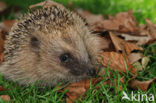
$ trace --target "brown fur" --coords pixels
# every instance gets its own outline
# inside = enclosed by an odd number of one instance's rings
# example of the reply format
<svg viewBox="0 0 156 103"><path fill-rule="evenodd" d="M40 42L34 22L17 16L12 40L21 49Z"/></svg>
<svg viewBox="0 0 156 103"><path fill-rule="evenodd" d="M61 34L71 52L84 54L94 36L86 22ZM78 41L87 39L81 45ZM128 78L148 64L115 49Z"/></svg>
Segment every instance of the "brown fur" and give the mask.
<svg viewBox="0 0 156 103"><path fill-rule="evenodd" d="M100 44L100 39L96 34L91 34L88 27L86 26L84 21L77 14L73 13L66 9L53 6L48 8L40 9L28 14L24 15L21 19L16 22L12 28L11 32L9 34L5 43L5 60L0 67L0 71L2 75L10 80L16 81L20 84L32 84L39 80L39 85L48 85L53 86L60 82L68 82L66 81L72 82L81 80L90 77L85 73L89 68L93 68L93 63L95 67L96 61L96 56L101 49ZM65 64L63 65L59 59L59 56L64 53L69 53L72 55L71 64ZM38 42L33 42L35 41L34 37L37 38ZM32 43L32 45L30 41L33 38Z"/></svg>

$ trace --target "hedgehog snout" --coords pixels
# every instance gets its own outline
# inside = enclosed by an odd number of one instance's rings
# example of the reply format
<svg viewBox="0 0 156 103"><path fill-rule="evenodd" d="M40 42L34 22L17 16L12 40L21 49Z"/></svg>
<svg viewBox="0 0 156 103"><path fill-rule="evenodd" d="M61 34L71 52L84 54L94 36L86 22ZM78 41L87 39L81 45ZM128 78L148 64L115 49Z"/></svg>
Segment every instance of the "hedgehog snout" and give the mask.
<svg viewBox="0 0 156 103"><path fill-rule="evenodd" d="M91 69L87 69L87 75L93 77L97 76L96 75L96 71L95 68L89 68Z"/></svg>

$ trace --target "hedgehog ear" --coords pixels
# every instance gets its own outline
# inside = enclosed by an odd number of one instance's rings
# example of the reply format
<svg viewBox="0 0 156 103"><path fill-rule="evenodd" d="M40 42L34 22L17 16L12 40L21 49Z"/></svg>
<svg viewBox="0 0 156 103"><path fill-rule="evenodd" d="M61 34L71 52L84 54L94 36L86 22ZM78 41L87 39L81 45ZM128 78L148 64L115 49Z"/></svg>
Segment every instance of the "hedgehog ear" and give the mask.
<svg viewBox="0 0 156 103"><path fill-rule="evenodd" d="M35 37L31 37L30 40L30 44L32 49L33 50L31 51L38 52L40 48L40 41Z"/></svg>

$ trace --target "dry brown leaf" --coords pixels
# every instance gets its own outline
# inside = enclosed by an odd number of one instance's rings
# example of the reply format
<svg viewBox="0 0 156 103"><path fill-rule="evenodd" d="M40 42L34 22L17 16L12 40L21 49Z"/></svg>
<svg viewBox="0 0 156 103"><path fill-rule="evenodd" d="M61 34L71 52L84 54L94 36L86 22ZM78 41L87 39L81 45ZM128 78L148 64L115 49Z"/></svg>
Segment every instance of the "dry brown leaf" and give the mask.
<svg viewBox="0 0 156 103"><path fill-rule="evenodd" d="M147 37L146 41L142 41L143 43L144 44L150 42L154 42L152 43L156 42L156 33L155 35L156 29L156 24L153 24L152 21L148 20L150 19L145 19L145 20L147 24L145 25L139 25L139 29L137 34L142 35L148 36Z"/></svg>
<svg viewBox="0 0 156 103"><path fill-rule="evenodd" d="M117 70L118 72L122 72L127 73L127 71L129 71L134 74L136 74L136 72L135 68L132 68L132 66L126 57L125 58L122 54L114 52L103 52L99 55L98 60L101 64L102 63L103 66L105 67L109 66L109 68L113 70Z"/></svg>
<svg viewBox="0 0 156 103"><path fill-rule="evenodd" d="M3 53L4 48L3 50L4 45L4 41L5 37L4 38L5 34L1 32L0 33L0 54Z"/></svg>
<svg viewBox="0 0 156 103"><path fill-rule="evenodd" d="M135 18L133 17L132 12L130 9L128 12L122 12L117 14L113 17L114 16L108 16L108 19L103 19L105 18L101 15L97 15L93 14L88 11L84 11L80 10L81 11L78 11L81 16L85 18L90 26L91 30L97 33L102 33L106 31L114 31L120 33L128 33L124 35L125 34L121 35L126 38L124 39L127 41L135 41L137 45L142 45L147 43L152 40L155 40L156 43L156 33L155 35L156 29L156 24L153 24L150 20L146 19L147 25L139 25L137 28L137 24L138 24Z"/></svg>
<svg viewBox="0 0 156 103"><path fill-rule="evenodd" d="M137 23L135 19L132 14L132 11L131 10L127 12L122 12L115 15L115 17L109 16L109 19L105 19L94 23L94 25L90 25L94 27L90 27L93 29L93 31L102 32L106 31L106 30L110 31L114 31L128 33L132 33L136 31L137 30L139 29L136 27Z"/></svg>
<svg viewBox="0 0 156 103"><path fill-rule="evenodd" d="M154 43L156 43L156 39L152 39L154 40L150 40L145 44L150 45Z"/></svg>
<svg viewBox="0 0 156 103"><path fill-rule="evenodd" d="M140 24L138 28L138 33L135 34L138 36L148 36L149 34L148 28L147 25Z"/></svg>
<svg viewBox="0 0 156 103"><path fill-rule="evenodd" d="M8 95L0 95L0 98L6 101L10 101L10 96Z"/></svg>
<svg viewBox="0 0 156 103"><path fill-rule="evenodd" d="M104 16L100 14L96 15L93 14L86 10L82 10L78 9L77 11L79 15L80 14L83 18L85 18L87 22L88 23L93 26L94 26L95 23L100 22L104 20Z"/></svg>
<svg viewBox="0 0 156 103"><path fill-rule="evenodd" d="M128 55L134 50L144 50L142 48L132 43L126 42L125 40L121 39L111 32L110 31L110 36L114 45L116 49L116 51L119 51L126 52L127 56Z"/></svg>
<svg viewBox="0 0 156 103"><path fill-rule="evenodd" d="M111 20L102 20L104 21L99 21L97 22L93 25L91 25L91 29L96 32L103 32L108 30L111 31L117 31L119 29L118 22L114 21L114 22Z"/></svg>
<svg viewBox="0 0 156 103"><path fill-rule="evenodd" d="M137 61L141 59L142 57L143 59L143 55L140 53L132 53L128 55L128 59L131 64L132 64Z"/></svg>
<svg viewBox="0 0 156 103"><path fill-rule="evenodd" d="M136 45L132 43L126 42L121 42L122 46L123 45L127 55L129 55L132 51L137 50L138 50L142 51L143 49L143 48Z"/></svg>
<svg viewBox="0 0 156 103"><path fill-rule="evenodd" d="M119 29L120 27L119 31L124 32L132 32L136 30L136 26L137 24L136 20L133 16L132 14L132 10L127 11L129 12L123 12L119 13L115 16L115 20L119 22L120 23L119 27L120 25Z"/></svg>
<svg viewBox="0 0 156 103"><path fill-rule="evenodd" d="M71 83L71 84L64 88L63 87L63 91L66 90L67 90L69 91L65 94L67 95L66 102L69 103L75 103L72 101L76 100L80 100L78 98L83 96L86 92L86 91L90 89L90 84L94 85L103 80L103 78L93 78L91 83L90 79L80 81L80 82ZM124 83L124 77L121 77L119 80L119 86L118 83L118 79L114 79L113 81L109 80L109 79L103 82L103 85L107 85L116 86L116 90L115 88L116 92L118 87L118 91L121 91L122 89L122 85L121 87L120 83ZM101 87L100 85L96 87L97 89Z"/></svg>
<svg viewBox="0 0 156 103"><path fill-rule="evenodd" d="M101 39L100 44L102 45L100 45L103 50L112 50L111 44L112 45L113 45L110 39L103 37L101 37Z"/></svg>
<svg viewBox="0 0 156 103"><path fill-rule="evenodd" d="M15 22L15 20L4 20L4 21L0 23L0 29L2 29L4 31L8 32L12 29L11 28Z"/></svg>
<svg viewBox="0 0 156 103"><path fill-rule="evenodd" d="M1 1L0 4L0 12L4 11L4 10L7 8L6 3Z"/></svg>
<svg viewBox="0 0 156 103"><path fill-rule="evenodd" d="M133 64L133 67L135 67L137 71L144 70L149 62L150 60L150 58L148 57L143 57L143 55L139 53L132 53L128 55L128 58L131 64ZM141 61L142 62L139 61L140 59Z"/></svg>
<svg viewBox="0 0 156 103"><path fill-rule="evenodd" d="M4 58L4 54L2 53L0 53L0 64L3 62Z"/></svg>
<svg viewBox="0 0 156 103"><path fill-rule="evenodd" d="M152 21L151 21L148 19L146 19L146 22L149 29L149 35L152 39L156 39L156 24L153 24Z"/></svg>
<svg viewBox="0 0 156 103"><path fill-rule="evenodd" d="M0 62L1 64L4 59L4 53L3 55L4 48L4 44L5 36L7 33L0 29Z"/></svg>
<svg viewBox="0 0 156 103"><path fill-rule="evenodd" d="M66 102L69 103L73 103L74 100L79 100L78 98L83 96L84 94L85 96L86 91L90 89L90 86L91 84L94 85L103 80L103 78L92 78L92 82L90 79L84 80L83 80L79 82L72 83L67 86L61 90L59 91L61 92L65 90L67 90L69 91L65 94L67 95ZM114 82L115 80L111 82L110 80L106 80L108 81L104 81L103 84L106 85L113 85L115 86ZM119 82L123 83L124 81L124 77L123 77L119 79ZM119 92L122 88L119 84L119 90ZM98 86L96 87L97 89L101 87L102 86ZM118 85L116 85L117 86L118 88ZM118 83L117 81L116 83ZM59 86L58 88L60 88Z"/></svg>
<svg viewBox="0 0 156 103"><path fill-rule="evenodd" d="M112 41L116 50L116 51L120 52L118 51L123 51L124 49L122 44L121 46L121 42L125 41L116 36L111 32L109 34Z"/></svg>
<svg viewBox="0 0 156 103"><path fill-rule="evenodd" d="M84 95L84 94L86 91L87 90L83 87L79 87L77 88L73 88L68 90L70 91L65 94L69 97L66 98L69 98L68 101L71 100L69 101L78 100L79 97L83 95ZM67 101L67 103L68 103L68 102Z"/></svg>
<svg viewBox="0 0 156 103"><path fill-rule="evenodd" d="M74 99L75 100L78 98L75 96L71 97L67 97L66 99L66 103L74 103Z"/></svg>
<svg viewBox="0 0 156 103"><path fill-rule="evenodd" d="M69 84L67 87L63 88L64 89L60 91L68 90L69 91L65 94L67 95L66 102L69 103L74 103L74 100L78 100L81 101L77 98L84 96L82 95L85 95L86 91L90 89L90 84L94 85L101 81L102 81L103 78L93 78L91 82L90 79L79 81L81 82L77 82ZM121 91L122 90L122 86L120 84L118 85L118 80L116 80L114 79L113 81L109 80L103 82L103 85L107 85L116 86L117 89L118 87L118 91ZM119 83L124 83L124 77L122 77L119 79ZM98 86L96 87L97 89L101 87L102 86ZM115 80L116 82L117 84L115 84Z"/></svg>
<svg viewBox="0 0 156 103"><path fill-rule="evenodd" d="M13 20L4 20L4 21L0 23L0 63L3 61L4 57L3 53L4 49L4 43L6 34L9 32L12 26L15 21Z"/></svg>
<svg viewBox="0 0 156 103"><path fill-rule="evenodd" d="M151 83L156 82L156 79L153 79L145 81L141 81L134 79L133 79L129 81L129 86L133 89L138 89L138 88L142 90L143 91L147 91L147 90L151 84Z"/></svg>
<svg viewBox="0 0 156 103"><path fill-rule="evenodd" d="M94 78L93 77L92 82L90 80L90 79L79 81L81 82L77 82L69 84L67 87L63 88L63 90L68 90L67 94L66 92L67 98L66 99L67 103L72 103L73 100L77 100L80 96L84 95L87 90L90 89L90 81L92 84L96 84L98 82L102 80L102 78Z"/></svg>
<svg viewBox="0 0 156 103"><path fill-rule="evenodd" d="M116 34L124 38L125 41L135 41L137 45L141 45L145 44L151 40L151 37L150 37L146 35L141 35L143 36L137 35L132 35L120 33Z"/></svg>
<svg viewBox="0 0 156 103"><path fill-rule="evenodd" d="M91 13L87 11L81 11L83 10L79 11L78 11L80 15L86 19L89 24L92 31L100 33L107 31L115 31L119 33L129 33L121 36L125 37L126 42L127 41L135 41L137 45L141 45L145 44L151 40L155 39L155 43L156 41L156 35L155 33L156 29L156 25L151 22L152 21L147 20L145 21L149 24L147 25L139 25L139 27L137 27L137 23L135 18L133 17L132 12L131 10L127 12L122 12L117 14L113 17L114 16L107 16L110 18L106 19L103 19L105 18L101 15L96 15ZM134 35L131 35L132 34Z"/></svg>

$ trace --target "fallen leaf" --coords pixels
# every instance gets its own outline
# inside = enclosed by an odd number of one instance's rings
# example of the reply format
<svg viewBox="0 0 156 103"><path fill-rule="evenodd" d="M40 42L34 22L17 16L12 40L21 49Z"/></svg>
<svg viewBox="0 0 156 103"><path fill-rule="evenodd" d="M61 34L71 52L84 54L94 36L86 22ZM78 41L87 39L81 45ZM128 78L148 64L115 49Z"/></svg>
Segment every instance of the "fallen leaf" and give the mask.
<svg viewBox="0 0 156 103"><path fill-rule="evenodd" d="M140 24L138 28L138 33L135 34L138 36L148 36L149 34L149 33L147 25L143 24Z"/></svg>
<svg viewBox="0 0 156 103"><path fill-rule="evenodd" d="M116 36L111 32L109 34L112 41L116 50L116 51L120 52L118 51L124 51L123 45L120 45L122 44L120 43L125 41L121 39Z"/></svg>
<svg viewBox="0 0 156 103"><path fill-rule="evenodd" d="M0 53L3 53L4 49L3 46L4 48L4 44L5 34L3 32L0 32Z"/></svg>
<svg viewBox="0 0 156 103"><path fill-rule="evenodd" d="M132 43L126 42L121 42L121 43L124 47L125 50L128 56L132 51L136 50L143 51L143 48L136 45Z"/></svg>
<svg viewBox="0 0 156 103"><path fill-rule="evenodd" d="M4 31L8 32L12 29L11 28L15 22L15 20L4 20L4 21L0 23L0 29L2 29Z"/></svg>
<svg viewBox="0 0 156 103"><path fill-rule="evenodd" d="M0 64L3 62L4 58L4 54L2 53L0 53Z"/></svg>
<svg viewBox="0 0 156 103"><path fill-rule="evenodd" d="M123 12L119 13L115 16L115 20L119 22L119 29L120 27L119 31L122 32L132 32L136 30L137 28L136 29L137 22L135 18L134 18L132 14L132 10L127 11L129 12Z"/></svg>
<svg viewBox="0 0 156 103"><path fill-rule="evenodd" d="M156 43L156 33L155 35L156 29L156 24L153 24L150 20L146 19L147 25L141 25L137 26L137 24L138 24L136 20L133 16L132 10L130 10L127 12L121 12L115 15L116 16L110 16L109 14L108 19L106 19L102 16L104 15L98 14L98 15L90 13L91 12L87 11L78 10L77 12L83 17L86 19L92 31L96 32L97 33L102 33L106 31L114 31L123 34L123 33L126 34L121 36L125 37L125 39L126 41L131 40L138 42L135 44L140 45L142 45L147 43L152 40L155 40Z"/></svg>
<svg viewBox="0 0 156 103"><path fill-rule="evenodd" d="M117 14L113 17L114 16L109 16L109 18L108 19L104 19L100 21L95 22L93 26L93 24L91 25L92 24L88 23L92 26L94 27L91 27L93 31L99 32L103 32L107 30L110 31L114 31L126 33L132 33L136 31L137 30L139 29L136 27L137 23L135 19L132 14L132 11L130 10L127 12L122 12Z"/></svg>
<svg viewBox="0 0 156 103"><path fill-rule="evenodd" d="M100 14L96 15L93 14L86 10L77 9L79 10L77 10L78 14L79 14L84 18L86 19L87 23L89 23L89 25L94 26L95 23L100 22L104 20L104 16Z"/></svg>
<svg viewBox="0 0 156 103"><path fill-rule="evenodd" d="M90 90L90 84L92 84L92 85L97 83L98 82L102 80L102 78L93 78L92 81L90 79L84 80L83 80L79 82L72 83L67 86L64 88L63 87L63 91L66 90L68 90L67 94L66 92L67 98L66 99L67 103L71 103L74 101L72 100L77 100L79 97L84 95L89 88Z"/></svg>
<svg viewBox="0 0 156 103"><path fill-rule="evenodd" d="M123 37L125 41L132 41L136 42L136 45L142 45L148 43L151 39L152 38L146 35L140 35L142 36L138 35L133 35L121 33L117 33L116 32L117 36L119 36Z"/></svg>
<svg viewBox="0 0 156 103"><path fill-rule="evenodd" d="M114 45L116 49L116 51L120 52L118 51L126 52L127 56L128 55L133 51L136 50L141 50L139 51L144 50L142 48L132 43L126 42L125 40L121 39L111 32L110 31L110 36Z"/></svg>
<svg viewBox="0 0 156 103"><path fill-rule="evenodd" d="M147 91L147 90L151 84L151 83L156 82L156 79L153 79L145 81L140 81L135 79L131 79L133 80L129 81L129 86L133 89L138 89L138 88L142 90L143 91Z"/></svg>
<svg viewBox="0 0 156 103"><path fill-rule="evenodd" d="M83 87L78 87L80 88L72 88L68 90L70 91L65 94L67 95L69 99L67 100L70 101L76 100L81 96L83 96L86 91L87 90Z"/></svg>
<svg viewBox="0 0 156 103"><path fill-rule="evenodd" d="M10 30L14 22L14 20L4 20L4 21L0 23L0 62L1 64L4 59L4 53L3 55L4 48L4 44L5 38L7 34Z"/></svg>
<svg viewBox="0 0 156 103"><path fill-rule="evenodd" d="M10 101L10 96L8 95L0 95L0 98L6 101Z"/></svg>
<svg viewBox="0 0 156 103"><path fill-rule="evenodd" d="M102 49L106 51L106 50L109 51L110 50L111 51L113 47L112 48L112 43L110 39L105 37L101 37L101 39L100 44Z"/></svg>
<svg viewBox="0 0 156 103"><path fill-rule="evenodd" d="M143 55L139 53L131 53L128 57L128 58L130 62L133 66L134 67L135 67L137 71L144 70L149 62L150 60L150 58L145 56L144 58ZM140 61L141 59L141 63Z"/></svg>
<svg viewBox="0 0 156 103"><path fill-rule="evenodd" d="M98 60L98 61L100 64L101 62L104 67L110 66L108 67L113 70L117 70L118 72L122 72L127 73L127 71L129 71L134 74L136 74L136 72L135 68L132 68L132 66L126 57L125 58L122 54L114 52L103 52L99 55Z"/></svg>
<svg viewBox="0 0 156 103"><path fill-rule="evenodd" d="M145 44L150 45L154 43L156 43L156 39L152 39L154 40L150 40Z"/></svg>
<svg viewBox="0 0 156 103"><path fill-rule="evenodd" d="M77 98L82 97L84 96L82 95L85 95L87 90L89 90L91 85L94 85L98 83L104 79L100 77L101 78L95 78L84 80L83 80L79 82L72 83L67 86L60 91L68 90L69 91L65 94L67 95L66 102L69 103L73 103L74 100L80 100ZM103 82L103 85L108 85L117 86L118 89L119 87L119 92L122 88L121 85L119 85L115 84L115 80L111 81L109 80L107 80ZM121 77L119 80L119 84L120 82L123 83L124 81L124 77ZM96 87L97 89L101 87L102 86L98 86ZM116 83L118 83L117 81L116 79Z"/></svg>
<svg viewBox="0 0 156 103"><path fill-rule="evenodd" d="M132 64L137 61L143 58L143 54L139 53L132 53L128 55L128 59L130 63L131 64Z"/></svg>
<svg viewBox="0 0 156 103"><path fill-rule="evenodd" d="M94 85L103 80L103 78L99 77L101 78L92 78L92 81L91 79L83 80L79 82L72 83L67 86L60 91L68 90L68 92L66 92L67 97L66 100L67 103L74 103L74 100L78 100L81 101L77 98L85 96L85 95L87 92L85 91L89 90L91 85ZM116 92L117 90L120 91L122 90L122 85L121 87L120 83L124 83L124 77L121 77L119 80L119 84L118 86L118 81L117 77L116 79L113 79L113 81L109 80L109 79L103 82L103 85L107 85L116 86L115 90L116 88ZM97 89L101 87L102 86L100 85L95 88Z"/></svg>
<svg viewBox="0 0 156 103"><path fill-rule="evenodd" d="M0 29L0 62L1 64L4 59L4 53L3 55L4 47L4 43L5 37L7 33L4 31Z"/></svg>
<svg viewBox="0 0 156 103"><path fill-rule="evenodd" d="M133 17L132 12L131 10L127 12L122 12L117 14L113 17L114 16L108 16L108 19L104 19L103 15L98 14L98 15L93 14L88 11L86 11L78 10L78 12L81 16L85 18L90 26L91 30L97 33L101 33L107 31L114 31L123 34L122 36L126 38L125 39L126 41L131 40L135 40L137 45L141 45L145 44L151 40L155 39L156 36L155 35L156 25L151 22L150 20L146 19L146 23L147 21L148 25L139 25L137 28L137 24L138 24L135 18ZM128 33L124 35L123 33Z"/></svg>
<svg viewBox="0 0 156 103"><path fill-rule="evenodd" d="M149 35L152 39L156 39L156 24L153 24L152 21L151 21L148 19L146 19L146 22L149 29L149 33L150 31Z"/></svg>
<svg viewBox="0 0 156 103"><path fill-rule="evenodd" d="M73 103L75 102L73 101L77 99L76 95L75 97L67 97L66 99L66 103Z"/></svg>

